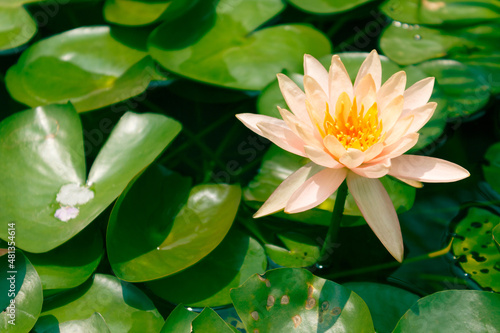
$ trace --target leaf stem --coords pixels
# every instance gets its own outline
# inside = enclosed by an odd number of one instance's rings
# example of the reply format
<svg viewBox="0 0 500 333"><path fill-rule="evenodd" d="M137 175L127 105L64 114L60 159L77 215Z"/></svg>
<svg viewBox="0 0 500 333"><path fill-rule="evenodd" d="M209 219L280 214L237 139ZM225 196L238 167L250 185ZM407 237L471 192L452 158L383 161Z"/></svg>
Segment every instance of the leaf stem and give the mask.
<svg viewBox="0 0 500 333"><path fill-rule="evenodd" d="M337 239L340 226L343 215L345 203L348 191L347 183L345 179L338 188L333 211L331 221L327 233L325 240L321 249L318 264L323 265L323 266L329 262L331 262L331 256L329 252L333 246Z"/></svg>

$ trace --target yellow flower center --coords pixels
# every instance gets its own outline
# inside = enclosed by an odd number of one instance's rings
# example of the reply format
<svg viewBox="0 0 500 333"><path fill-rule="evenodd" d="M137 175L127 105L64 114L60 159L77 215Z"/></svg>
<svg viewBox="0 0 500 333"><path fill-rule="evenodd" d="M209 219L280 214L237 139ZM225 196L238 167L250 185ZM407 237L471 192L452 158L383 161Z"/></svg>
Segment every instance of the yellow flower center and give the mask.
<svg viewBox="0 0 500 333"><path fill-rule="evenodd" d="M365 112L363 103L358 111L356 99L355 96L351 105L350 100L346 93L342 93L338 100L335 111L335 118L330 114L328 102L326 106L325 115L323 123L323 129L319 128L322 136L332 135L336 137L339 141L346 149L353 148L364 151L381 140L383 128L382 122L378 117L378 113L377 104L375 103Z"/></svg>

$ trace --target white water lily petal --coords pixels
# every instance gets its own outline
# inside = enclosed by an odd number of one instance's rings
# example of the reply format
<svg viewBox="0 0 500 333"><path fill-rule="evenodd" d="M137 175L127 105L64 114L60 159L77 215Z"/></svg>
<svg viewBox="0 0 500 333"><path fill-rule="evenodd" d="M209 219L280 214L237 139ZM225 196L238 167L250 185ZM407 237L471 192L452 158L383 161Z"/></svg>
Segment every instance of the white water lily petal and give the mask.
<svg viewBox="0 0 500 333"><path fill-rule="evenodd" d="M377 92L381 86L381 75L382 71L380 59L378 53L374 49L364 61L361 66L359 70L355 80L354 89L366 75L371 74L375 83Z"/></svg>
<svg viewBox="0 0 500 333"><path fill-rule="evenodd" d="M391 101L387 104L385 108L380 113L380 117L383 127L384 131L387 132L391 130L400 118L403 110L403 106L404 100L402 95L397 96Z"/></svg>
<svg viewBox="0 0 500 333"><path fill-rule="evenodd" d="M283 209L290 198L293 194L306 180L314 175L318 172L324 169L324 168L311 162L294 172L282 182L261 207L252 217L256 218L275 213Z"/></svg>
<svg viewBox="0 0 500 333"><path fill-rule="evenodd" d="M335 136L331 135L327 135L323 140L325 147L334 157L338 159L346 153L346 149L344 147Z"/></svg>
<svg viewBox="0 0 500 333"><path fill-rule="evenodd" d="M412 114L409 116L402 118L400 118L393 127L387 134L385 139L384 142L387 146L395 143L408 133L408 131L412 123L414 118Z"/></svg>
<svg viewBox="0 0 500 333"><path fill-rule="evenodd" d="M399 156L403 154L414 146L418 142L419 134L417 133L410 133L404 137L400 140L391 145L385 147L381 153L377 158L372 161L372 163L377 163L385 159L390 158L394 158Z"/></svg>
<svg viewBox="0 0 500 333"><path fill-rule="evenodd" d="M363 104L365 113L376 101L376 88L374 80L370 73L361 79L359 83L354 90L357 102L358 111Z"/></svg>
<svg viewBox="0 0 500 333"><path fill-rule="evenodd" d="M406 83L406 74L403 70L394 74L382 85L380 89L377 93L377 104L379 109L383 110L387 105L390 102L399 95L403 95L405 89Z"/></svg>
<svg viewBox="0 0 500 333"><path fill-rule="evenodd" d="M317 148L312 146L305 146L305 152L308 158L312 160L315 163L322 166L329 168L341 168L344 166L341 164L337 161L328 153L323 150Z"/></svg>
<svg viewBox="0 0 500 333"><path fill-rule="evenodd" d="M257 134L263 136L262 130L257 127L257 123L266 123L273 124L278 126L287 127L284 121L280 119L277 119L273 117L263 115L248 113L236 114L236 117L248 128Z"/></svg>
<svg viewBox="0 0 500 333"><path fill-rule="evenodd" d="M393 177L413 187L418 188L422 188L424 184L418 181L406 179L398 177Z"/></svg>
<svg viewBox="0 0 500 333"><path fill-rule="evenodd" d="M416 132L420 130L431 118L438 104L434 102L431 102L426 104L411 111L410 113L414 118L411 125L408 130L408 132Z"/></svg>
<svg viewBox="0 0 500 333"><path fill-rule="evenodd" d="M268 123L258 123L257 126L261 131L262 135L278 146L285 150L297 155L304 156L305 158L304 144L303 140L289 129L288 127L279 126L274 124Z"/></svg>
<svg viewBox="0 0 500 333"><path fill-rule="evenodd" d="M310 119L306 108L305 101L305 93L299 88L295 82L283 74L277 74L280 89L285 100L287 104L290 109L302 122L306 123L310 123Z"/></svg>
<svg viewBox="0 0 500 333"><path fill-rule="evenodd" d="M329 84L328 85L329 75L325 67L315 58L310 55L306 54L304 57L304 75L312 77L317 81L325 93L328 94L329 88L328 90Z"/></svg>
<svg viewBox="0 0 500 333"><path fill-rule="evenodd" d="M329 71L329 99L331 105L336 105L338 98L344 91L349 97L351 101L354 97L353 86L348 73L338 55L333 55L331 65Z"/></svg>
<svg viewBox="0 0 500 333"><path fill-rule="evenodd" d="M389 174L395 177L431 183L444 183L457 181L466 178L470 175L468 171L462 167L449 161L431 157L414 155L403 155L391 160L392 164Z"/></svg>
<svg viewBox="0 0 500 333"><path fill-rule="evenodd" d="M326 94L323 90L318 82L312 77L305 75L304 78L304 85L306 97L307 100L313 108L313 111L321 115L320 120L322 122L328 103L328 98Z"/></svg>
<svg viewBox="0 0 500 333"><path fill-rule="evenodd" d="M372 160L378 156L383 150L384 148L384 144L381 142L380 142L370 147L365 151L365 155L364 162L367 163L371 163L371 159Z"/></svg>
<svg viewBox="0 0 500 333"><path fill-rule="evenodd" d="M365 158L365 154L364 152L357 149L352 148L348 148L346 152L340 157L339 162L346 166L346 167L350 169L355 168L362 164Z"/></svg>
<svg viewBox="0 0 500 333"><path fill-rule="evenodd" d="M331 195L335 192L346 177L347 171L345 168L337 169L329 169L327 168L317 173L302 184L291 197L286 205L285 210L286 213L299 213L317 206L326 200Z"/></svg>
<svg viewBox="0 0 500 333"><path fill-rule="evenodd" d="M297 128L302 126L303 124L298 118L289 111L278 106L277 107L279 112L286 125L296 134L299 135L298 129Z"/></svg>
<svg viewBox="0 0 500 333"><path fill-rule="evenodd" d="M377 179L373 179L362 177L350 171L347 176L347 182L349 190L355 200L367 223L385 247L397 261L402 262L403 258L404 249L401 231L398 218L392 202L381 182Z"/></svg>
<svg viewBox="0 0 500 333"><path fill-rule="evenodd" d="M371 164L363 164L360 166L356 168L350 170L361 176L368 178L380 178L388 174L391 165L390 160L391 159L386 159L382 162Z"/></svg>
<svg viewBox="0 0 500 333"><path fill-rule="evenodd" d="M403 94L404 100L403 116L408 115L410 111L423 105L427 103L431 96L433 90L435 78L433 77L428 77L417 82L407 89Z"/></svg>

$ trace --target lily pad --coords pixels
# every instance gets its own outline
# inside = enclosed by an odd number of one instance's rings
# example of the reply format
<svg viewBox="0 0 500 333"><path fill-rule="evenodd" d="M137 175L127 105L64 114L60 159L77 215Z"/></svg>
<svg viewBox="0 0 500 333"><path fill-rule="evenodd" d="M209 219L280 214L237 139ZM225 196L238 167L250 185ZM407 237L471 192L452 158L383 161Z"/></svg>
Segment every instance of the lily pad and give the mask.
<svg viewBox="0 0 500 333"><path fill-rule="evenodd" d="M150 24L160 20L166 20L175 18L181 15L195 5L198 0L106 0L104 7L104 14L105 18L108 22L130 26L137 26Z"/></svg>
<svg viewBox="0 0 500 333"><path fill-rule="evenodd" d="M499 25L494 23L467 27L439 29L415 24L402 23L397 20L383 30L380 41L380 47L385 55L400 65L407 65L419 63L428 60L447 56L452 57L460 55L469 55L475 53L482 53L497 52L496 42L500 36Z"/></svg>
<svg viewBox="0 0 500 333"><path fill-rule="evenodd" d="M472 290L447 290L432 294L419 300L416 304L411 307L398 323L393 333L419 333L436 332L445 333L468 332L495 332L500 325L500 313L491 310L500 308L500 295L495 293Z"/></svg>
<svg viewBox="0 0 500 333"><path fill-rule="evenodd" d="M346 0L288 0L291 4L300 9L307 12L318 14L331 14L336 13L343 12L372 1L373 0L356 0L352 1Z"/></svg>
<svg viewBox="0 0 500 333"><path fill-rule="evenodd" d="M160 25L151 35L149 41L149 50L152 57L168 70L191 79L235 89L252 90L261 90L275 78L275 74L281 72L284 68L298 72L302 66L304 53L319 57L331 52L331 43L322 33L307 25L297 24L280 25L255 30L282 11L286 5L280 0L256 0L252 1L236 0L210 0L200 1L190 10L178 18Z"/></svg>
<svg viewBox="0 0 500 333"><path fill-rule="evenodd" d="M14 48L24 44L30 40L37 32L37 27L36 23L26 9L21 6L8 6L0 1L0 51Z"/></svg>
<svg viewBox="0 0 500 333"><path fill-rule="evenodd" d="M238 314L247 328L247 332L295 332L299 333L320 332L328 333L333 332L374 332L373 322L368 308L364 301L356 294L350 290L336 283L315 276L307 270L290 268L282 268L268 271L263 277L257 274L248 279L243 285L231 291L231 297Z"/></svg>
<svg viewBox="0 0 500 333"><path fill-rule="evenodd" d="M235 185L214 184L200 185L190 188L190 180L156 165L149 169L123 192L117 201L111 215L107 233L107 246L108 256L114 273L123 280L135 282L159 279L176 273L193 265L209 254L223 239L231 227L238 208L241 196L240 187Z"/></svg>
<svg viewBox="0 0 500 333"><path fill-rule="evenodd" d="M499 252L500 252L500 224L495 227L494 227L492 232L493 238L494 241L497 247Z"/></svg>
<svg viewBox="0 0 500 333"><path fill-rule="evenodd" d="M500 193L500 177L497 176L500 174L500 142L494 144L488 148L484 157L487 163L487 164L483 165L482 167L485 179L491 186L494 190Z"/></svg>
<svg viewBox="0 0 500 333"><path fill-rule="evenodd" d="M483 288L490 290L500 292L500 254L492 237L492 232L494 227L500 224L500 217L486 210L474 207L469 209L466 217L458 223L454 231L457 235L453 242L453 253L458 259L459 264L465 272Z"/></svg>
<svg viewBox="0 0 500 333"><path fill-rule="evenodd" d="M34 325L41 312L43 299L42 285L39 277L34 267L21 251L17 250L14 253L11 249L11 254L5 254L0 257L0 290L2 290L0 297L0 307L3 311L0 314L0 331L8 333L22 333L29 332Z"/></svg>
<svg viewBox="0 0 500 333"><path fill-rule="evenodd" d="M414 23L434 25L451 24L467 25L500 18L500 4L494 0L478 0L474 1L454 0L429 1L411 0L389 0L383 4L381 8L384 13L395 20L408 23Z"/></svg>
<svg viewBox="0 0 500 333"><path fill-rule="evenodd" d="M272 244L265 244L266 253L274 263L284 267L297 268L313 266L320 258L320 247L314 240L307 236L302 234L291 232L281 234L277 234L278 238L282 241L286 248Z"/></svg>
<svg viewBox="0 0 500 333"><path fill-rule="evenodd" d="M101 314L112 333L127 332L133 333L154 332L160 331L164 321L152 302L136 287L113 276L101 274L96 274L93 278L83 285L68 292L56 295L46 300L39 320L35 326L33 332L44 332L55 328L62 324L70 321L87 319L97 312Z"/></svg>
<svg viewBox="0 0 500 333"><path fill-rule="evenodd" d="M166 321L160 333L169 333L173 332L180 333L192 333L192 321L199 315L192 311L187 310L181 303L171 312Z"/></svg>
<svg viewBox="0 0 500 333"><path fill-rule="evenodd" d="M482 110L489 100L490 96L490 85L487 81L482 72L470 66L464 65L456 60L437 60L427 61L417 66L429 76L434 76L444 96L447 100L447 110L448 118L468 117Z"/></svg>
<svg viewBox="0 0 500 333"><path fill-rule="evenodd" d="M119 31L112 30L106 26L96 26L94 27L83 27L68 31L36 43L26 50L19 59L18 63L9 69L6 76L6 85L12 97L17 100L32 107L56 103L72 102L76 109L81 112L100 108L129 98L141 94L156 75L153 61L144 50L130 47L120 42L117 38Z"/></svg>
<svg viewBox="0 0 500 333"><path fill-rule="evenodd" d="M12 221L17 222L16 245L27 251L37 253L50 251L70 239L91 222L120 194L130 181L158 156L179 132L181 127L179 123L162 115L126 113L115 127L94 162L86 179L82 126L78 115L71 105L51 105L17 113L0 122L0 154L1 158L0 165L0 216L3 226L0 230L0 238L7 239L7 222ZM77 199L84 195L89 202L73 205L63 204L73 197L57 199L63 186L71 186Z"/></svg>
<svg viewBox="0 0 500 333"><path fill-rule="evenodd" d="M195 312L187 310L183 305L178 305L172 312L167 319L160 333L168 333L172 332L179 333L226 333L239 332L238 330L224 322L220 316L215 311L210 308L206 308L199 314Z"/></svg>
<svg viewBox="0 0 500 333"><path fill-rule="evenodd" d="M307 163L308 159L286 152L276 146L271 146L265 155L259 173L248 185L244 192L244 199L252 208L258 208L272 193L281 183L285 179L291 174ZM398 213L401 213L408 210L412 207L415 197L416 189L387 176L381 178L382 183L388 192ZM282 212L275 214L277 216L301 222L328 226L330 222L332 212L335 200L335 194L319 206L306 212L297 214L286 214ZM362 215L351 195L349 193L345 207L344 214L349 215L361 216Z"/></svg>
<svg viewBox="0 0 500 333"><path fill-rule="evenodd" d="M267 266L267 259L263 248L256 240L238 230L234 230L229 233L216 249L198 263L181 272L163 279L152 281L146 284L154 293L164 299L176 304L180 303L195 307L216 306L222 306L232 303L228 290L239 286L251 276L256 273L263 273Z"/></svg>
<svg viewBox="0 0 500 333"><path fill-rule="evenodd" d="M391 333L399 320L414 303L419 300L419 296L403 289L380 283L366 282L350 282L342 284L355 292L365 301L369 308L372 316L376 332L381 333Z"/></svg>
<svg viewBox="0 0 500 333"><path fill-rule="evenodd" d="M99 313L95 313L87 319L67 321L59 325L59 327L50 327L52 328L43 333L73 333L77 332L94 333L110 333L109 327L107 325L103 317Z"/></svg>
<svg viewBox="0 0 500 333"><path fill-rule="evenodd" d="M99 264L104 253L103 242L103 238L100 231L93 226L89 226L73 238L60 246L52 250L45 253L25 253L32 263L37 271L41 279L44 292L51 291L55 291L77 287L86 281L93 273Z"/></svg>
<svg viewBox="0 0 500 333"><path fill-rule="evenodd" d="M500 94L500 53L473 53L475 54L462 55L458 55L453 57L454 59L474 68L481 70L486 81L491 87L491 94Z"/></svg>

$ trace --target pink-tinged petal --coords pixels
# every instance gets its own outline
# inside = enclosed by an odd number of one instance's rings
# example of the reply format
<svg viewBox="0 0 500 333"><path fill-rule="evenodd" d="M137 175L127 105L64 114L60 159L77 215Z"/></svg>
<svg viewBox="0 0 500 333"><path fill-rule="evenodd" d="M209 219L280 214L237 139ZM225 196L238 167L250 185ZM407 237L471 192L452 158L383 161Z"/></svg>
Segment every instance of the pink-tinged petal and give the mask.
<svg viewBox="0 0 500 333"><path fill-rule="evenodd" d="M392 100L384 109L380 109L380 118L382 122L383 128L386 132L392 129L397 122L399 120L403 110L403 106L404 100L402 95L399 95Z"/></svg>
<svg viewBox="0 0 500 333"><path fill-rule="evenodd" d="M279 126L285 127L286 125L284 121L280 119L276 119L276 118L263 115L248 113L236 114L236 117L248 128L257 134L263 136L262 132L257 126L258 123L269 123L274 125Z"/></svg>
<svg viewBox="0 0 500 333"><path fill-rule="evenodd" d="M299 135L297 128L303 126L305 127L301 121L289 111L278 106L278 109L282 118L287 126L288 127L296 134Z"/></svg>
<svg viewBox="0 0 500 333"><path fill-rule="evenodd" d="M283 209L293 194L305 181L324 168L311 162L293 173L283 181L254 215L253 217L256 218L275 213Z"/></svg>
<svg viewBox="0 0 500 333"><path fill-rule="evenodd" d="M377 163L385 159L390 158L395 158L403 154L413 147L418 142L419 134L417 133L410 133L405 136L395 143L391 145L385 147L379 156L375 159L370 162Z"/></svg>
<svg viewBox="0 0 500 333"><path fill-rule="evenodd" d="M299 137L301 138L306 145L312 146L317 148L322 149L324 145L322 143L321 137L314 132L309 128L306 128L302 126L298 126L297 129Z"/></svg>
<svg viewBox="0 0 500 333"><path fill-rule="evenodd" d="M297 213L305 211L314 207L322 203L331 195L335 192L346 177L347 171L345 168L337 169L328 169L328 168L319 172L303 183L295 192L287 203L285 209L285 213Z"/></svg>
<svg viewBox="0 0 500 333"><path fill-rule="evenodd" d="M380 178L388 174L390 167L391 164L389 159L387 159L383 161L384 162L369 164L363 164L360 166L356 168L351 169L351 172L352 171L359 175L363 177L370 178Z"/></svg>
<svg viewBox="0 0 500 333"><path fill-rule="evenodd" d="M391 145L397 142L405 135L406 135L412 123L414 118L413 115L411 115L404 118L399 119L393 127L387 134L383 142L387 145L385 146Z"/></svg>
<svg viewBox="0 0 500 333"><path fill-rule="evenodd" d="M369 74L363 77L355 88L354 91L356 98L357 102L358 112L363 104L365 113L376 101L376 86L373 78L371 74Z"/></svg>
<svg viewBox="0 0 500 333"><path fill-rule="evenodd" d="M383 150L384 148L384 144L381 142L379 142L370 147L365 151L365 154L364 163L371 163L371 160L378 156Z"/></svg>
<svg viewBox="0 0 500 333"><path fill-rule="evenodd" d="M404 183L405 183L413 187L418 188L422 188L423 186L423 184L422 183L418 181L412 180L396 177L395 178L397 179Z"/></svg>
<svg viewBox="0 0 500 333"><path fill-rule="evenodd" d="M365 154L363 151L356 149L352 148L348 148L345 154L344 154L339 158L339 162L340 162L345 166L350 169L355 168L362 164L365 158Z"/></svg>
<svg viewBox="0 0 500 333"><path fill-rule="evenodd" d="M331 105L336 105L338 98L344 91L352 101L353 97L354 97L353 86L348 73L338 55L333 55L331 65L329 71L329 99Z"/></svg>
<svg viewBox="0 0 500 333"><path fill-rule="evenodd" d="M310 76L305 75L304 78L304 85L307 102L309 102L312 107L314 112L318 115L322 115L324 120L324 115L327 107L328 99L326 94L320 85L315 79Z"/></svg>
<svg viewBox="0 0 500 333"><path fill-rule="evenodd" d="M422 106L427 103L430 98L432 94L435 79L433 77L429 77L415 83L404 92L404 110L403 115L406 116L411 110Z"/></svg>
<svg viewBox="0 0 500 333"><path fill-rule="evenodd" d="M323 150L310 146L305 146L305 150L307 157L317 164L328 168L341 168L344 166L338 162L328 153Z"/></svg>
<svg viewBox="0 0 500 333"><path fill-rule="evenodd" d="M386 248L397 261L402 262L404 249L402 236L398 218L392 202L381 182L377 179L371 179L360 176L350 171L347 176L347 182L349 190L368 224L379 239Z"/></svg>
<svg viewBox="0 0 500 333"><path fill-rule="evenodd" d="M410 114L414 116L413 122L407 132L416 132L420 130L431 118L437 106L438 103L432 102L426 104L411 111Z"/></svg>
<svg viewBox="0 0 500 333"><path fill-rule="evenodd" d="M355 90L360 81L367 75L371 74L375 83L377 92L380 88L381 84L381 75L382 71L380 59L378 53L374 49L364 61L361 66L356 77L354 85Z"/></svg>
<svg viewBox="0 0 500 333"><path fill-rule="evenodd" d="M381 87L377 94L377 104L379 108L383 110L387 105L389 103L395 98L400 95L403 95L405 89L406 83L406 74L404 71L400 71L391 76Z"/></svg>
<svg viewBox="0 0 500 333"><path fill-rule="evenodd" d="M315 58L310 55L306 54L304 57L304 74L313 78L317 81L325 93L328 93L328 82L329 76L327 71L325 67Z"/></svg>
<svg viewBox="0 0 500 333"><path fill-rule="evenodd" d="M431 157L414 155L403 155L391 160L392 165L389 174L395 177L431 183L439 183L452 182L460 180L470 176L469 172L461 166L445 160Z"/></svg>
<svg viewBox="0 0 500 333"><path fill-rule="evenodd" d="M297 155L304 156L305 158L304 144L303 140L289 129L288 127L284 126L278 126L273 124L267 123L258 123L257 126L262 132L262 135L281 148L290 152Z"/></svg>
<svg viewBox="0 0 500 333"><path fill-rule="evenodd" d="M285 100L290 109L299 119L305 123L310 122L308 113L306 109L305 100L305 93L289 78L283 74L278 74L277 76L279 84L280 89Z"/></svg>
<svg viewBox="0 0 500 333"><path fill-rule="evenodd" d="M324 145L327 150L336 158L338 159L346 153L346 149L344 147L336 137L332 135L327 135L323 140Z"/></svg>

